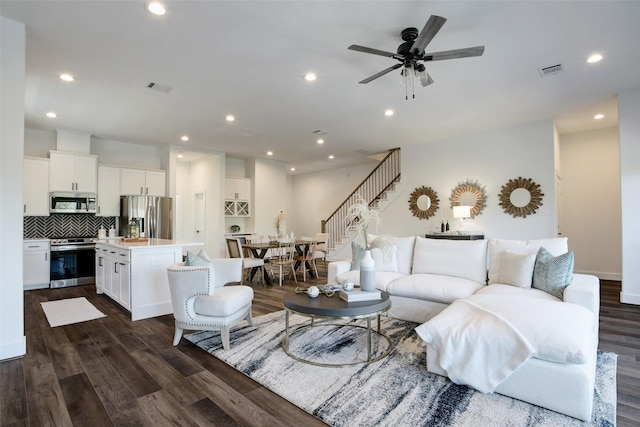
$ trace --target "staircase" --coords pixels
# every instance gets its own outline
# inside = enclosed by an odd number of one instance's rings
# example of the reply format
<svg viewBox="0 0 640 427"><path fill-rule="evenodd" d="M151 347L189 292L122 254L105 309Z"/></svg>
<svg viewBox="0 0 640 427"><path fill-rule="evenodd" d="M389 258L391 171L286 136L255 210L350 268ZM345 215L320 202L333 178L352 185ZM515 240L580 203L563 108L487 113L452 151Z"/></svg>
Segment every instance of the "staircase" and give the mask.
<svg viewBox="0 0 640 427"><path fill-rule="evenodd" d="M350 247L346 256L339 256L354 237L354 228L347 223L347 215L350 207L357 202L360 198L365 200L371 209L380 209L388 198L397 197L396 186L400 181L401 175L401 163L400 148L395 148L390 151L376 167L327 219L322 221L321 228L323 232L329 233L327 248L330 257L340 257L349 258L351 254Z"/></svg>

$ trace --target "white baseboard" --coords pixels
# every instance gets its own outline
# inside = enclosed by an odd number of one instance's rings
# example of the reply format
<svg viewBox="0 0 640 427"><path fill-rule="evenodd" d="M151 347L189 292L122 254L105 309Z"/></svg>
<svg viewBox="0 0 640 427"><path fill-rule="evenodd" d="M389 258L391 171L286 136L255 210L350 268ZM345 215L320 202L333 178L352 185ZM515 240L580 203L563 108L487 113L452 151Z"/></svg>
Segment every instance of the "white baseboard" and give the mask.
<svg viewBox="0 0 640 427"><path fill-rule="evenodd" d="M26 336L22 336L22 339L14 342L6 343L0 345L0 360L5 360L24 356L26 353Z"/></svg>
<svg viewBox="0 0 640 427"><path fill-rule="evenodd" d="M621 292L620 295L620 302L623 303L636 305L640 305L640 295L636 294L632 294Z"/></svg>

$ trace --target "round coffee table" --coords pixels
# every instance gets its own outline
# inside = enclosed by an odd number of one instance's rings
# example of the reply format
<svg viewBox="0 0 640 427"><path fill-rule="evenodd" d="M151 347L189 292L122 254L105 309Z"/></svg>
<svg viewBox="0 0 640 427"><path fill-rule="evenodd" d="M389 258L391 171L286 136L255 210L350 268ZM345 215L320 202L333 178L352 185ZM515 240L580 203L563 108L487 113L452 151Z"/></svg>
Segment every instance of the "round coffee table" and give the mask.
<svg viewBox="0 0 640 427"><path fill-rule="evenodd" d="M284 299L286 330L281 345L286 354L297 360L317 366L338 367L372 363L382 359L388 355L393 347L391 339L380 330L380 314L390 309L391 303L388 293L382 292L381 299L353 302L347 302L340 298L337 292L332 298L322 294L315 298L311 298L306 294L299 294L292 291L285 294ZM321 363L302 358L289 351L289 342L292 336L305 330L317 326L314 321L319 318L321 319L342 320L366 319L367 341L367 360L342 363ZM388 348L374 359L371 355L371 345L372 331L388 341ZM310 323L299 327L290 331L289 317L291 313L297 314L311 318ZM346 326L365 329L365 327L349 323L341 324L323 323L319 326ZM377 329L373 330L370 323L373 318L377 318Z"/></svg>

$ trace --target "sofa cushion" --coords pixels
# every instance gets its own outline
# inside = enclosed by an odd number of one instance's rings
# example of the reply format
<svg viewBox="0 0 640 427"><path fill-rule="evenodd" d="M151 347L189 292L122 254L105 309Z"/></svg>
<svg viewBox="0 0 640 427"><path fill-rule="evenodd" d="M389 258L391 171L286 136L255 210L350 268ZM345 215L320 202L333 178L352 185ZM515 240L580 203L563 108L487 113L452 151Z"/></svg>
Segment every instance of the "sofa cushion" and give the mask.
<svg viewBox="0 0 640 427"><path fill-rule="evenodd" d="M375 271L390 272L398 272L397 257L397 247L394 245L383 250L379 248L375 248L371 250L371 255L375 263Z"/></svg>
<svg viewBox="0 0 640 427"><path fill-rule="evenodd" d="M417 236L414 252L412 274L434 274L464 278L482 284L486 283L487 240L462 241L424 238Z"/></svg>
<svg viewBox="0 0 640 427"><path fill-rule="evenodd" d="M375 275L376 281L376 288L383 291L387 291L387 285L391 282L401 277L404 277L405 275L395 272L381 272L377 271ZM351 280L355 285L359 287L360 271L358 270L351 270L341 274L336 277L336 283L342 284L346 280Z"/></svg>
<svg viewBox="0 0 640 427"><path fill-rule="evenodd" d="M503 256L499 283L511 285L523 288L530 288L532 285L532 280L534 267L536 260L536 254L525 254L506 250L503 254Z"/></svg>
<svg viewBox="0 0 640 427"><path fill-rule="evenodd" d="M476 294L483 295L499 295L523 297L555 301L559 301L559 299L546 292L532 288L519 288L511 285L501 284L490 284L490 285L483 287L476 292Z"/></svg>
<svg viewBox="0 0 640 427"><path fill-rule="evenodd" d="M557 256L567 252L568 250L567 237L557 238L531 240L518 240L490 239L488 243L489 262L488 271L488 284L500 283L500 276L502 265L502 256L505 250L509 250L515 252L531 254L537 254L540 247L545 247L552 255Z"/></svg>
<svg viewBox="0 0 640 427"><path fill-rule="evenodd" d="M416 236L410 236L408 237L396 237L394 238L397 250L397 260L398 272L405 274L411 274Z"/></svg>
<svg viewBox="0 0 640 427"><path fill-rule="evenodd" d="M574 252L569 252L555 257L547 250L542 246L538 252L535 262L535 267L533 277L533 287L544 291L560 299L563 299L564 291L567 286L571 283L574 264Z"/></svg>
<svg viewBox="0 0 640 427"><path fill-rule="evenodd" d="M389 283L385 290L391 295L449 304L458 299L464 298L473 294L485 285L479 283L468 279L458 277L428 274L414 274L398 278Z"/></svg>

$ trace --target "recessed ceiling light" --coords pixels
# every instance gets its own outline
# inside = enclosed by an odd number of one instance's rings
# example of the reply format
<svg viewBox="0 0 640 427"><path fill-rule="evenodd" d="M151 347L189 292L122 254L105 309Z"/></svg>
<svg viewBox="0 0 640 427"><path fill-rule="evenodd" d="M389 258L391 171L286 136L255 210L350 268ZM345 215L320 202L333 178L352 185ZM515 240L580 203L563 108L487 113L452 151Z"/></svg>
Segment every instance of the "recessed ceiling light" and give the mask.
<svg viewBox="0 0 640 427"><path fill-rule="evenodd" d="M59 76L60 79L67 82L71 82L74 81L74 77L71 74L65 73L61 74Z"/></svg>
<svg viewBox="0 0 640 427"><path fill-rule="evenodd" d="M324 144L325 140L324 142L324 139L318 139L317 142L319 144Z"/></svg>
<svg viewBox="0 0 640 427"><path fill-rule="evenodd" d="M330 159L334 159L334 155L329 155L328 158Z"/></svg>
<svg viewBox="0 0 640 427"><path fill-rule="evenodd" d="M595 63L601 61L603 58L604 57L600 54L594 54L590 56L589 57L587 60L588 63Z"/></svg>
<svg viewBox="0 0 640 427"><path fill-rule="evenodd" d="M394 115L394 111L390 109L387 109L384 114L386 115L384 116L392 116Z"/></svg>
<svg viewBox="0 0 640 427"><path fill-rule="evenodd" d="M163 15L167 12L163 4L159 2L155 1L146 4L146 9L151 13L157 15Z"/></svg>
<svg viewBox="0 0 640 427"><path fill-rule="evenodd" d="M228 115L224 118L229 122L233 122L235 119L236 118L232 115Z"/></svg>
<svg viewBox="0 0 640 427"><path fill-rule="evenodd" d="M182 158L184 157L182 153L183 152L178 152L177 157L178 158Z"/></svg>
<svg viewBox="0 0 640 427"><path fill-rule="evenodd" d="M304 77L306 81L315 81L317 78L316 74L311 72L310 72L306 74L305 75Z"/></svg>
<svg viewBox="0 0 640 427"><path fill-rule="evenodd" d="M181 138L181 140L185 142L189 141L189 137L187 135L183 135Z"/></svg>
<svg viewBox="0 0 640 427"><path fill-rule="evenodd" d="M605 117L604 115L599 113L600 114L596 114L593 118L596 120L600 120L604 118Z"/></svg>
<svg viewBox="0 0 640 427"><path fill-rule="evenodd" d="M54 112L47 112L46 115L47 117L52 118L56 118L57 116L58 115Z"/></svg>
<svg viewBox="0 0 640 427"><path fill-rule="evenodd" d="M291 167L290 170L291 171L295 171L295 167Z"/></svg>
<svg viewBox="0 0 640 427"><path fill-rule="evenodd" d="M273 154L273 152L272 151L268 151L267 154L268 156L272 156Z"/></svg>

